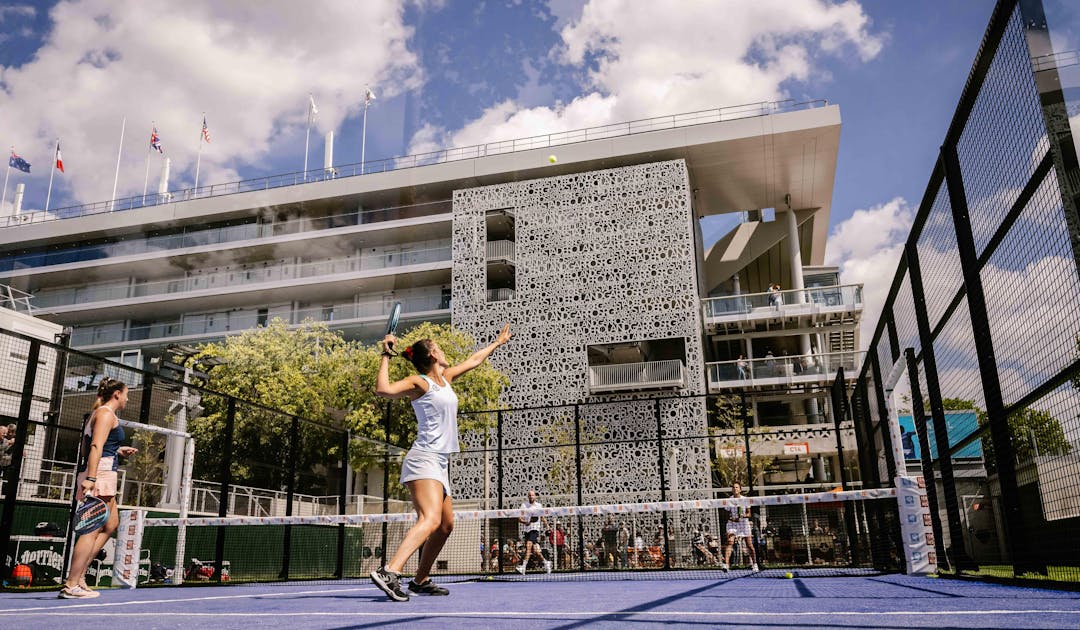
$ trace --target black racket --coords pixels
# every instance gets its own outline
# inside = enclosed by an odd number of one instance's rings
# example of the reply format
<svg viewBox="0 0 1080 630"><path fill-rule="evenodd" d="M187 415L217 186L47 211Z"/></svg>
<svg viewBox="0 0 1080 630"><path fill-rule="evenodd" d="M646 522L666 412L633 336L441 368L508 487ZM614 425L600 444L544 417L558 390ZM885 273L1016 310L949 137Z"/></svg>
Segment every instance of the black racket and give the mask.
<svg viewBox="0 0 1080 630"><path fill-rule="evenodd" d="M97 531L103 527L109 516L109 511L108 506L102 499L88 495L76 509L74 531L79 535L83 535Z"/></svg>
<svg viewBox="0 0 1080 630"><path fill-rule="evenodd" d="M391 335L395 333L399 322L401 310L401 302L395 302L393 306L389 317L387 323L386 335ZM387 350L393 352L393 343L388 344Z"/></svg>

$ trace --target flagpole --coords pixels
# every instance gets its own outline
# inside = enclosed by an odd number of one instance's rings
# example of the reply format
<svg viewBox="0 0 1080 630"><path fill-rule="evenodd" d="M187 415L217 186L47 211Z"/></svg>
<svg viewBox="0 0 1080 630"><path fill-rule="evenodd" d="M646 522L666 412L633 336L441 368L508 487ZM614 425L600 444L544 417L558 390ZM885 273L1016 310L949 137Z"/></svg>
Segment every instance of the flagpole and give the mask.
<svg viewBox="0 0 1080 630"><path fill-rule="evenodd" d="M309 148L310 130L312 122L312 111L313 95L309 92L309 104L308 111L307 128L305 140L304 169L304 181L308 180L307 179Z"/></svg>
<svg viewBox="0 0 1080 630"><path fill-rule="evenodd" d="M119 169L121 160L123 139L126 128L126 115L122 122L122 126L120 142L118 149L118 155L116 169L114 177L114 184L110 204L110 210L115 209L116 189L117 189Z"/></svg>
<svg viewBox="0 0 1080 630"><path fill-rule="evenodd" d="M149 161L152 148L152 144L149 145L147 150L145 171L144 180L144 187L142 197L142 204L145 205L146 201L146 197L148 185ZM154 126L154 121L152 121L152 129Z"/></svg>
<svg viewBox="0 0 1080 630"><path fill-rule="evenodd" d="M197 197L198 182L201 163L201 151L203 143L203 132L201 127L198 143L197 161L193 196ZM204 123L205 121L205 111L204 113Z"/></svg>
<svg viewBox="0 0 1080 630"><path fill-rule="evenodd" d="M10 159L9 157L8 165L5 174L4 184L2 197L0 197L0 209L2 209L3 205L6 201L6 191L10 174ZM11 154L14 154L14 148L12 145L11 150Z"/></svg>
<svg viewBox="0 0 1080 630"><path fill-rule="evenodd" d="M361 174L364 174L366 143L366 124L369 101L365 94L365 100L363 116L362 135L362 149L361 170Z"/></svg>
<svg viewBox="0 0 1080 630"><path fill-rule="evenodd" d="M54 152L53 164L50 170L50 176L46 200L44 210L46 213L49 209L51 197L51 189L53 184L53 180L56 168L56 154L59 149L59 138L57 138L56 145Z"/></svg>

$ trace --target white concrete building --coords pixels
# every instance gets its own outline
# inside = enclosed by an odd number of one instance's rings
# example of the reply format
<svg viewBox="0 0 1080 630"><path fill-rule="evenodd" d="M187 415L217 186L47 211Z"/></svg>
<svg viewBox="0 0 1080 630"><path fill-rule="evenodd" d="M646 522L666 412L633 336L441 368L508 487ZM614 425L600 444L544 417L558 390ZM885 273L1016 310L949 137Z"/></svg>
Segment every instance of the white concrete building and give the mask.
<svg viewBox="0 0 1080 630"><path fill-rule="evenodd" d="M50 320L72 328L72 346L141 367L168 344L206 342L281 318L294 325L311 318L354 338L377 339L393 301L404 302L403 327L422 320L451 321L484 342L507 320L517 335L512 350L496 355L496 365L512 378L503 404L518 407L609 401L580 418L583 434L617 442L656 428L658 416L668 438L705 433L705 393L748 392L759 424L804 425L808 436L829 420L825 392L839 365L854 376L859 369L856 329L861 307L860 286L839 286L836 269L823 267L840 129L839 107L816 102L754 105L678 115L368 164L364 175L347 166L302 176L273 177L101 204L7 217L0 226L0 281L29 293ZM633 481L635 465L661 457L644 446L585 453L611 475L597 475L592 497L641 495L647 488ZM711 492L709 445L700 439L667 456L669 485L687 498ZM836 449L828 438L800 438L803 468L821 482L834 479L839 462L813 456ZM557 442L547 413L518 417L504 439L523 446L535 435ZM506 472L507 496L519 494L553 464L537 459ZM720 214L742 219L714 245L704 246L700 222ZM661 413L632 399L659 394L700 397L676 402ZM772 483L800 482L802 475L781 470ZM786 441L773 439L779 457L792 456ZM465 497L483 492L478 482L464 482ZM767 287L775 282L783 291L770 300Z"/></svg>

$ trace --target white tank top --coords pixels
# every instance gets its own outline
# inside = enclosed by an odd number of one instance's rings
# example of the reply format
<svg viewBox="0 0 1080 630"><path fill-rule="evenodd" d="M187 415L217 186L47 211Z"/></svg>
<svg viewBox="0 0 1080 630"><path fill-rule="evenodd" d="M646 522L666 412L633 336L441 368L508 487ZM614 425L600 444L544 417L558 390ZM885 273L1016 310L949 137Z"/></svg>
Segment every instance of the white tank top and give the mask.
<svg viewBox="0 0 1080 630"><path fill-rule="evenodd" d="M448 383L441 387L426 376L420 375L430 386L425 394L411 402L418 421L417 435L412 448L425 451L441 453L453 453L459 451L459 443L457 421L458 398Z"/></svg>

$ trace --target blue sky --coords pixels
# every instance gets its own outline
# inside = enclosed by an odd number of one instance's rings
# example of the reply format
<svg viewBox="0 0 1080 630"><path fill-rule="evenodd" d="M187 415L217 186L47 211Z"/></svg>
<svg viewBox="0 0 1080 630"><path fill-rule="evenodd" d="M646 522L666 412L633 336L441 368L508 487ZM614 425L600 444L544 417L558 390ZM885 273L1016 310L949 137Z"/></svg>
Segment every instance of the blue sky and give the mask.
<svg viewBox="0 0 1080 630"><path fill-rule="evenodd" d="M843 130L832 216L834 225L848 218L852 212L900 197L914 203L919 198L993 5L989 0L936 1L861 3L868 21L866 31L883 42L878 53L868 60L846 51L834 55L811 49L812 70L805 79L780 80L778 88L793 98L826 98L842 107ZM402 155L422 145L413 144L415 134L427 125L443 130L440 144L454 144L453 130L459 130L499 103L512 100L517 108L554 107L591 91L586 74L598 64L586 54L581 65L561 64L552 51L560 46L559 26L566 26L582 3L571 0L560 2L438 2L406 3L400 13L408 48L417 56L412 90L356 75L356 84L372 83L380 97L369 114L367 160ZM277 115L259 153L218 163L212 146L204 154L202 183L211 183L215 175L248 177L299 170L302 165L303 125ZM7 2L1 11L0 65L10 72L29 67L48 39L58 37L53 2ZM121 116L132 117L124 142L138 176L147 124L122 106L125 95L116 93L116 102L98 119L106 125L112 113L112 141L98 146L64 146L67 170L93 171L95 180L111 180ZM15 150L35 164L35 178L28 180L27 207L42 197L52 135L61 135L61 127L78 126L77 108L62 120L44 116L30 137L15 116L0 117L0 142L18 142ZM356 101L337 123L336 163L359 162L359 112ZM186 127L157 123L167 148L176 148L182 134L184 148L194 148L200 112L190 111ZM102 186L87 189L58 180L54 193L62 204L100 200ZM207 99L208 118L216 142L244 132L225 126L226 117ZM119 19L120 3L90 2L96 20ZM9 104L32 93L8 82ZM120 187L129 194L141 187L141 177L125 177ZM145 91L168 81L168 70L158 77L146 76ZM732 105L757 100L760 95L750 94L713 105ZM321 138L314 138L310 161L321 162ZM299 118L303 116L304 93L293 96ZM155 31L170 29L169 18L155 20ZM120 80L118 86L139 90L139 83ZM708 34L691 32L686 37L708 40ZM716 11L739 9L715 2ZM174 172L190 173L174 161Z"/></svg>

